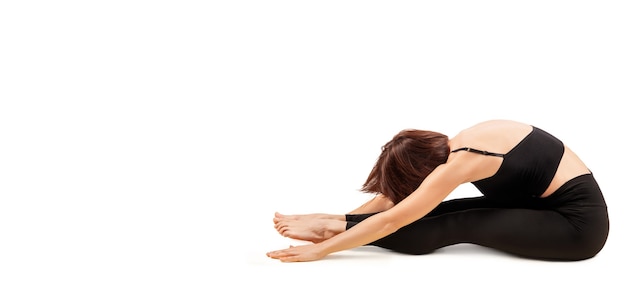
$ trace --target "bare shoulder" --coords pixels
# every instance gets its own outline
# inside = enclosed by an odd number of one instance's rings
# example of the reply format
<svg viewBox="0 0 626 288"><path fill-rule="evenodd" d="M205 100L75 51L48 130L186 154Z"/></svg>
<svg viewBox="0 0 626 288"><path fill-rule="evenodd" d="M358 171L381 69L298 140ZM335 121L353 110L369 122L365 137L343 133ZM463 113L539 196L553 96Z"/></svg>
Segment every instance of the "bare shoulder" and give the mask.
<svg viewBox="0 0 626 288"><path fill-rule="evenodd" d="M446 174L446 179L454 179L453 181L457 183L464 183L471 182L490 177L496 173L503 161L503 157L495 157L491 156L487 157L481 154L475 153L462 152L460 153L451 153L446 163L442 167L442 173Z"/></svg>
<svg viewBox="0 0 626 288"><path fill-rule="evenodd" d="M450 150L467 147L494 153L506 154L532 131L532 126L524 123L508 120L492 120L481 122L462 131L454 137L450 139ZM465 152L460 152L456 153L451 153L446 164L450 168L446 169L452 171L459 177L468 182L474 181L492 176L496 173L503 161L502 157L485 156L481 154Z"/></svg>
<svg viewBox="0 0 626 288"><path fill-rule="evenodd" d="M495 152L503 153L508 151L533 130L532 126L528 124L511 120L501 120L490 120L478 123L461 131L450 140L450 149L465 147L471 147L475 149L480 149Z"/></svg>
<svg viewBox="0 0 626 288"><path fill-rule="evenodd" d="M512 120L498 119L489 120L478 123L461 131L461 133L476 133L496 131L499 132L504 131L527 130L531 130L531 125L524 123Z"/></svg>

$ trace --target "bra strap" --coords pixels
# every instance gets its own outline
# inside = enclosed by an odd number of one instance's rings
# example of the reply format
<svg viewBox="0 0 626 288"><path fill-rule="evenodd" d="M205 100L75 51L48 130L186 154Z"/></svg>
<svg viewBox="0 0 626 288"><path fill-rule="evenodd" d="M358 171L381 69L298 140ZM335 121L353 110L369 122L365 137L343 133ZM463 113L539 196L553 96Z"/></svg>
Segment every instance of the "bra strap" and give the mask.
<svg viewBox="0 0 626 288"><path fill-rule="evenodd" d="M461 147L463 148L459 148L452 151L450 152L452 153L460 151L464 151L481 154L484 155L491 156L504 157L505 155L505 154L489 152L489 151L480 150L468 147Z"/></svg>

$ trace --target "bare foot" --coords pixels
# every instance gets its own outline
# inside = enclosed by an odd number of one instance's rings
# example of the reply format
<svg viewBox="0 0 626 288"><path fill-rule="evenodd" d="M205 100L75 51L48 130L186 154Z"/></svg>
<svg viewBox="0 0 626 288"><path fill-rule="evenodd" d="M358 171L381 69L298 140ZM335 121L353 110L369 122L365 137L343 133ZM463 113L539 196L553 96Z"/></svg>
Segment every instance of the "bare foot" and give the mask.
<svg viewBox="0 0 626 288"><path fill-rule="evenodd" d="M345 231L346 223L345 221L337 219L332 214L330 218L327 217L328 214L317 214L299 215L287 216L277 213L275 219L274 217L275 228L282 236L298 240L310 241L314 243L321 242Z"/></svg>
<svg viewBox="0 0 626 288"><path fill-rule="evenodd" d="M286 215L276 212L273 219L275 224L279 221L287 219L294 220L302 220L306 221L316 219L329 219L340 220L345 221L345 215L326 214L322 213L304 214Z"/></svg>

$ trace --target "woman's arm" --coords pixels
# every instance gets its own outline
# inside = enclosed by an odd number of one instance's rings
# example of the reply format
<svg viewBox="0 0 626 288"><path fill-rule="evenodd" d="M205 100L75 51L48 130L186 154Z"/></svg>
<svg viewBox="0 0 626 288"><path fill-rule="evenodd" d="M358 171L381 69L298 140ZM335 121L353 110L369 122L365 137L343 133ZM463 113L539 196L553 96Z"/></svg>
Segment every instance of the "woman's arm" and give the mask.
<svg viewBox="0 0 626 288"><path fill-rule="evenodd" d="M457 187L465 182L466 174L455 170L450 164L443 164L436 168L424 181L417 190L392 208L368 218L353 227L345 232L338 235L323 242L319 243L324 254L328 254L365 245L386 236L411 223L421 218L431 211L438 205Z"/></svg>
<svg viewBox="0 0 626 288"><path fill-rule="evenodd" d="M424 181L417 190L399 203L391 208L368 218L344 232L317 244L298 246L268 253L268 256L285 262L318 260L332 253L362 246L384 237L396 231L402 227L421 218L437 206L457 187L468 180L469 173L468 166L456 164L450 163L439 165Z"/></svg>
<svg viewBox="0 0 626 288"><path fill-rule="evenodd" d="M374 213L388 210L394 206L393 202L383 195L379 194L359 207L346 214L363 214Z"/></svg>

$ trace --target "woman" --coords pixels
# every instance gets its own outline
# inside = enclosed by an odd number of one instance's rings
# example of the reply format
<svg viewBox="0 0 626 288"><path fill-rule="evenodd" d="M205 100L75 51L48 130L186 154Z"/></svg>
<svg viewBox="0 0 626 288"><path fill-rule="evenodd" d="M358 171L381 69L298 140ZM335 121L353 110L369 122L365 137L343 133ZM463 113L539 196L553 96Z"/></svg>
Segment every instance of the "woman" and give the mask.
<svg viewBox="0 0 626 288"><path fill-rule="evenodd" d="M314 243L266 253L269 257L286 262L318 260L332 253L365 245L372 245L407 254L424 254L446 246L461 243L472 243L527 258L570 261L587 259L596 255L603 247L608 237L609 222L605 199L591 172L575 153L552 135L534 126L507 120L494 120L481 123L464 130L451 139L441 133L417 130L403 130L385 145L362 190L377 194L373 199L346 215L314 214L289 216L276 213L274 220L277 231L284 236ZM476 186L484 196L443 201L457 186L469 182Z"/></svg>

